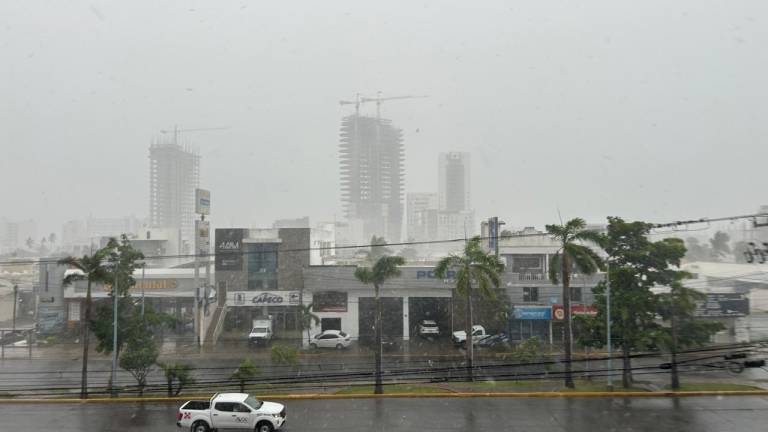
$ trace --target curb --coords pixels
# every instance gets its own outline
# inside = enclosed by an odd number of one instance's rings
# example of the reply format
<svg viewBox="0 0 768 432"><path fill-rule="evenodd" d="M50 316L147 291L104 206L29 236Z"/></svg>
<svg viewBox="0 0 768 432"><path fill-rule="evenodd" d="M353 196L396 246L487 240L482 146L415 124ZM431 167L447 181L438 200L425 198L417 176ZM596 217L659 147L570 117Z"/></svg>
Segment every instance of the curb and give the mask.
<svg viewBox="0 0 768 432"><path fill-rule="evenodd" d="M768 390L744 390L742 391L683 391L679 392L667 391L642 392L632 391L598 392L488 392L424 393L392 393L379 395L371 394L354 395L334 394L293 394L259 395L259 399L296 400L353 399L423 398L618 398L661 398L721 396L751 396L764 397L768 396ZM194 399L210 399L209 394L197 398L193 396L177 397L159 397L141 398L135 397L78 399L74 398L60 399L0 399L0 404L78 404L95 403L182 402Z"/></svg>

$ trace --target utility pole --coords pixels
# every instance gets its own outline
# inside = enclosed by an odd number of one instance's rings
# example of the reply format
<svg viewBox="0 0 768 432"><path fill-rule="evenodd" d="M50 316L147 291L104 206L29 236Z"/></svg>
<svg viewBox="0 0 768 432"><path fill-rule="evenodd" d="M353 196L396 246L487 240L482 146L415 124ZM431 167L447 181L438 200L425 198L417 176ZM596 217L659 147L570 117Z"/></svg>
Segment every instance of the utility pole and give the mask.
<svg viewBox="0 0 768 432"><path fill-rule="evenodd" d="M12 326L12 330L14 330L15 332L16 326L16 314L18 290L18 285L14 283L13 292L13 311Z"/></svg>
<svg viewBox="0 0 768 432"><path fill-rule="evenodd" d="M118 331L118 299L119 295L118 290L118 276L119 262L116 257L114 264L114 280L112 289L113 301L113 336L112 359L112 366L110 381L110 390L112 397L118 396L115 390L116 384L117 361Z"/></svg>

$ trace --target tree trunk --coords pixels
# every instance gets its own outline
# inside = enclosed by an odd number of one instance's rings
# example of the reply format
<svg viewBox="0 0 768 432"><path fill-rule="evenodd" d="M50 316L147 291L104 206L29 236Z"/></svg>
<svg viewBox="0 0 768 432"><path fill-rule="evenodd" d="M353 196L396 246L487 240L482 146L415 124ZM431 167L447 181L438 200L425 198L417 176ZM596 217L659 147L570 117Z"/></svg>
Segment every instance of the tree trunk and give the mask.
<svg viewBox="0 0 768 432"><path fill-rule="evenodd" d="M622 358L623 362L622 379L622 386L625 388L630 388L632 384L630 351L628 343L624 340L622 343Z"/></svg>
<svg viewBox="0 0 768 432"><path fill-rule="evenodd" d="M467 280L467 294L466 298L467 302L466 317L466 323L465 327L466 333L465 345L466 347L467 369L467 378L471 383L474 379L473 374L473 338L472 334L473 318L472 301L471 288L472 290L471 280Z"/></svg>
<svg viewBox="0 0 768 432"><path fill-rule="evenodd" d="M382 331L381 324L382 320L381 311L381 302L378 283L374 283L375 293L375 338L376 342L375 351L375 383L374 394L383 394L382 377Z"/></svg>
<svg viewBox="0 0 768 432"><path fill-rule="evenodd" d="M172 378L167 378L167 393L169 397L173 396L173 385Z"/></svg>
<svg viewBox="0 0 768 432"><path fill-rule="evenodd" d="M575 388L572 373L572 343L573 335L572 330L571 307L570 276L570 262L568 258L568 254L563 251L561 263L561 269L563 288L563 303L565 324L564 329L565 378L565 388Z"/></svg>
<svg viewBox="0 0 768 432"><path fill-rule="evenodd" d="M675 311L673 310L671 317L671 334L672 338L671 351L671 386L672 390L678 390L680 387L677 362L677 328L675 316Z"/></svg>
<svg viewBox="0 0 768 432"><path fill-rule="evenodd" d="M83 351L83 359L81 381L81 393L80 395L81 399L88 399L88 385L87 381L88 365L89 335L89 325L91 313L91 306L92 300L90 275L88 276L85 311L85 316L82 323Z"/></svg>

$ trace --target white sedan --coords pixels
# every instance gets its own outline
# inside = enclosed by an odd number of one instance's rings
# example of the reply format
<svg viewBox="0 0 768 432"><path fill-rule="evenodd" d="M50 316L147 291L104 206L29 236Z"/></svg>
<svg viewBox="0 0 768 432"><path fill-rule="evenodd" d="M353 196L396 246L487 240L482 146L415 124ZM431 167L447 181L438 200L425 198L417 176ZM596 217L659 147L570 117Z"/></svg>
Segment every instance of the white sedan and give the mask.
<svg viewBox="0 0 768 432"><path fill-rule="evenodd" d="M338 330L327 330L314 336L310 342L310 347L315 348L332 348L341 349L349 347L351 340L350 336L345 332Z"/></svg>

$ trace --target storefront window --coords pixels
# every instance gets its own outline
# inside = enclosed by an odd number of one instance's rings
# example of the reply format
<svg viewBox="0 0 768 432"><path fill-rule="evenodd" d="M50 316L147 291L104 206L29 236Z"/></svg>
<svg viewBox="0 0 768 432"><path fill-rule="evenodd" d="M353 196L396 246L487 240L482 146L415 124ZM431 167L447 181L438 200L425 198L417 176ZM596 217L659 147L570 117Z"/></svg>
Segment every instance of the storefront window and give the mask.
<svg viewBox="0 0 768 432"><path fill-rule="evenodd" d="M269 243L259 243L257 244L246 244L245 247L247 258L248 290L274 290L278 288L277 279L278 257L277 244Z"/></svg>

